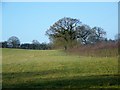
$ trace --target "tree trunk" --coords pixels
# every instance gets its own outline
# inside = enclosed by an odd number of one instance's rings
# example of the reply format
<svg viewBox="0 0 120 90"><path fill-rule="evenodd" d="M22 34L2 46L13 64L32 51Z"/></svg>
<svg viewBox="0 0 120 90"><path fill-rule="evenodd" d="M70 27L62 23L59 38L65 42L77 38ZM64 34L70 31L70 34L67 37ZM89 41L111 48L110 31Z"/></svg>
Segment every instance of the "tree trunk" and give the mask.
<svg viewBox="0 0 120 90"><path fill-rule="evenodd" d="M67 50L67 46L64 46L65 52Z"/></svg>

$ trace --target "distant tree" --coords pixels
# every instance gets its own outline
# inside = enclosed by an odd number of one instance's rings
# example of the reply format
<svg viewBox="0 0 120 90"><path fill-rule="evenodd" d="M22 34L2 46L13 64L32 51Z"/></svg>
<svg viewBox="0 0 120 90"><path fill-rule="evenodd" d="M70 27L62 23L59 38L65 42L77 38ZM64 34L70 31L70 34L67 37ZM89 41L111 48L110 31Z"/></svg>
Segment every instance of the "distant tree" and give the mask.
<svg viewBox="0 0 120 90"><path fill-rule="evenodd" d="M39 45L40 44L39 41L35 40L34 41L33 39L32 44Z"/></svg>
<svg viewBox="0 0 120 90"><path fill-rule="evenodd" d="M31 48L30 48L30 44L28 43L23 43L25 44L22 44L21 43L20 48L25 49L33 49Z"/></svg>
<svg viewBox="0 0 120 90"><path fill-rule="evenodd" d="M46 43L36 44L31 43L33 44L27 43L23 43L25 44L21 44L20 47L22 49L29 49L42 50L46 50L51 49L52 45L51 47L51 44L47 43L49 44Z"/></svg>
<svg viewBox="0 0 120 90"><path fill-rule="evenodd" d="M92 35L94 38L95 42L97 42L105 40L104 35L105 37L106 33L101 27L93 27L92 30L93 31Z"/></svg>
<svg viewBox="0 0 120 90"><path fill-rule="evenodd" d="M115 40L110 39L109 38L108 43L115 43Z"/></svg>
<svg viewBox="0 0 120 90"><path fill-rule="evenodd" d="M7 41L3 41L5 42L1 42L2 49L3 48L7 48Z"/></svg>
<svg viewBox="0 0 120 90"><path fill-rule="evenodd" d="M2 42L0 42L0 48L2 48Z"/></svg>
<svg viewBox="0 0 120 90"><path fill-rule="evenodd" d="M89 31L89 35L87 35L86 40L87 44L94 44L98 42L104 41L108 40L105 38L106 32L100 27L94 27L90 29L89 29L88 33Z"/></svg>
<svg viewBox="0 0 120 90"><path fill-rule="evenodd" d="M65 17L61 19L56 22L51 26L50 27L46 32L46 33L49 37L50 39L53 43L64 47L65 51L68 47L71 47L76 43L77 39L76 27L79 25L80 25L81 22L77 19L69 18L70 17Z"/></svg>
<svg viewBox="0 0 120 90"><path fill-rule="evenodd" d="M33 39L32 44L33 49L39 49L40 47L40 43L38 42L40 41L34 40Z"/></svg>
<svg viewBox="0 0 120 90"><path fill-rule="evenodd" d="M103 41L107 38L104 38L104 37L106 33L102 28L98 27L91 28L91 27L85 24L82 25L77 27L76 30L77 28L77 34L78 32L77 36L81 43L84 44L92 44L102 41Z"/></svg>
<svg viewBox="0 0 120 90"><path fill-rule="evenodd" d="M115 35L115 39L116 41L120 41L120 33L119 33Z"/></svg>
<svg viewBox="0 0 120 90"><path fill-rule="evenodd" d="M8 45L12 45L13 48L18 48L20 45L20 41L18 37L14 36L13 36L9 38L7 42L8 42Z"/></svg>

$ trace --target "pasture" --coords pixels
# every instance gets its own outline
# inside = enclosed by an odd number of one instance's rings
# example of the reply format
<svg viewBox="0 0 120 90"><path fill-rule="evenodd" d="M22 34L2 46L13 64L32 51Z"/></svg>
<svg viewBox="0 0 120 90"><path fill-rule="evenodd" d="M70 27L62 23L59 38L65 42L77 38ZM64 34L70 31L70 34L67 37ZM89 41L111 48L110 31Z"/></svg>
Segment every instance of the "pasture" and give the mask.
<svg viewBox="0 0 120 90"><path fill-rule="evenodd" d="M13 49L2 49L2 79L3 81L2 82L3 88L44 88L42 89L49 88L118 88L118 86L120 86L118 75L118 58L116 57L88 57L76 55L71 55L67 54L61 50L31 50Z"/></svg>

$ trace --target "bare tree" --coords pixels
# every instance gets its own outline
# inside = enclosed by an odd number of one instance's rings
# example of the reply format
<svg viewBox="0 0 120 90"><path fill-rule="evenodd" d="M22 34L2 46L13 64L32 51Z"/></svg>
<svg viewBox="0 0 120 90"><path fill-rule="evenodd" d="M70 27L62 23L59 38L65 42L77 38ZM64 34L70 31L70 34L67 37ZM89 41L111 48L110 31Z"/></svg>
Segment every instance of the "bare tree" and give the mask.
<svg viewBox="0 0 120 90"><path fill-rule="evenodd" d="M100 27L94 27L92 28L93 32L93 36L95 37L96 41L97 42L101 41L105 39L104 37L106 34L106 32Z"/></svg>
<svg viewBox="0 0 120 90"><path fill-rule="evenodd" d="M59 44L59 45L64 47L65 49L65 51L68 47L72 47L74 44L74 42L75 44L77 40L77 36L76 33L77 35L76 30L77 26L80 25L81 22L77 19L69 18L70 17L65 17L61 19L56 22L51 26L50 27L46 32L46 33L52 41L53 42Z"/></svg>

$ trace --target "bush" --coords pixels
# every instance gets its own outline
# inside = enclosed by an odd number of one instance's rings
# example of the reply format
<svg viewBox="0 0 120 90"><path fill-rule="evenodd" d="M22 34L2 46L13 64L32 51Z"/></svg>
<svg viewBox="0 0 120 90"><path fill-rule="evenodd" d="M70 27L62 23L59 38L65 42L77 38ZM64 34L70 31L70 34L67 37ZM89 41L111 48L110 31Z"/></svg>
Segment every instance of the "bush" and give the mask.
<svg viewBox="0 0 120 90"><path fill-rule="evenodd" d="M107 57L118 56L119 53L117 52L120 51L119 49L118 51L118 44L120 47L120 44L117 42L100 42L95 44L91 45L93 44L89 45L91 44L87 45L82 45L78 47L74 47L74 48L68 50L68 52L73 53L80 55L87 56L94 56Z"/></svg>

